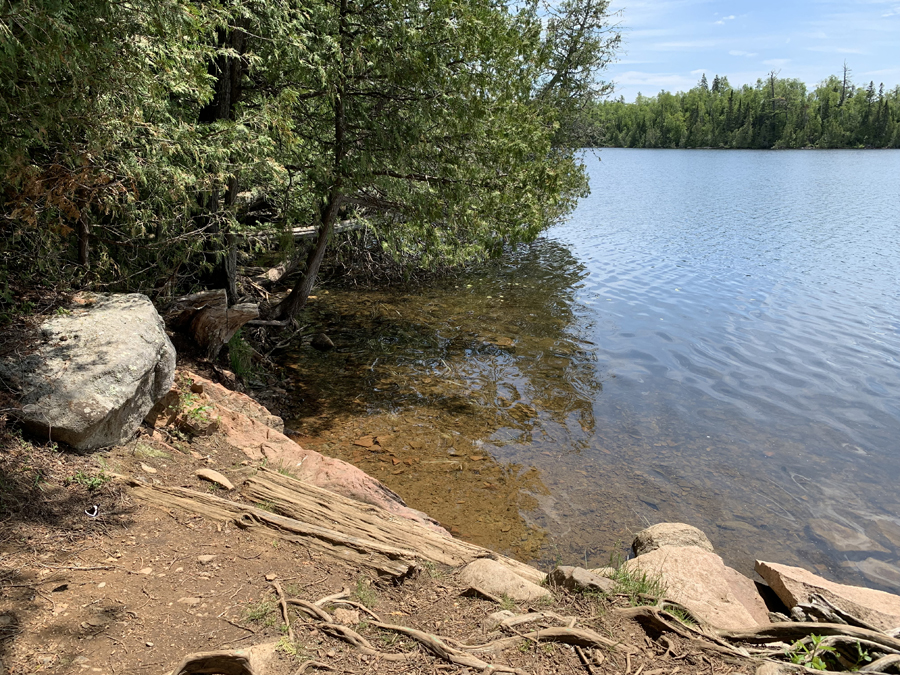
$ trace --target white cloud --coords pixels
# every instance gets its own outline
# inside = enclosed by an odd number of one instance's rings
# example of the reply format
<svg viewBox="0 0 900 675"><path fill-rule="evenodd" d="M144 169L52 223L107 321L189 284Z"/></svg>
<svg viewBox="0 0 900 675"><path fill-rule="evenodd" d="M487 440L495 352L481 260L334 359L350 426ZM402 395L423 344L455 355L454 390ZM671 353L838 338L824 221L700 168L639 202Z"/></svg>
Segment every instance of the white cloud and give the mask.
<svg viewBox="0 0 900 675"><path fill-rule="evenodd" d="M888 17L900 15L900 5L898 5L893 8L887 11L886 13L882 14L882 17Z"/></svg>
<svg viewBox="0 0 900 675"><path fill-rule="evenodd" d="M768 65L779 68L783 67L789 63L791 59L780 58L782 59L772 59L764 60L762 64Z"/></svg>
<svg viewBox="0 0 900 675"><path fill-rule="evenodd" d="M733 20L736 18L735 15L731 15L724 17L721 19L716 21L715 24L720 25L724 25L726 21Z"/></svg>
<svg viewBox="0 0 900 675"><path fill-rule="evenodd" d="M736 50L729 51L729 55L743 57L754 57L758 55L757 53L751 53L746 51Z"/></svg>

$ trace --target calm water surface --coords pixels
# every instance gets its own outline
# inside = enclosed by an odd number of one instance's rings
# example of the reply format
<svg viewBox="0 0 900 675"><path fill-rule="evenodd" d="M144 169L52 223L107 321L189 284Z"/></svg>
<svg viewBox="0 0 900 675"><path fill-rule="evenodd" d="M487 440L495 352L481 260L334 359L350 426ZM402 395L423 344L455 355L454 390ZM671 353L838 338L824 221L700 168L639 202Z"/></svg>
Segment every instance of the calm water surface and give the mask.
<svg viewBox="0 0 900 675"><path fill-rule="evenodd" d="M327 326L339 349L324 356L302 347L287 358L297 374L295 425L315 448L356 462L464 537L529 559L600 565L631 541L631 533L653 522L684 521L704 529L728 564L750 574L754 557L801 565L840 581L900 590L900 151L665 151L610 149L587 157L592 192L568 222L549 231L544 238L471 275L409 293L329 291L314 303L313 319ZM372 449L353 443L367 434L378 438Z"/></svg>

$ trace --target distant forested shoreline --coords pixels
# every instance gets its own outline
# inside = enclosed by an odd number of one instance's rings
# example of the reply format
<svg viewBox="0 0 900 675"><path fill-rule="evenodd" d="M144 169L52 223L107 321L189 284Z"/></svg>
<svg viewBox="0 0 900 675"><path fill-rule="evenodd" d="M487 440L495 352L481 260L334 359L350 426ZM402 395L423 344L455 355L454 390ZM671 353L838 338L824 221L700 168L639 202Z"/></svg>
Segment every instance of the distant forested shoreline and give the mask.
<svg viewBox="0 0 900 675"><path fill-rule="evenodd" d="M864 86L855 86L846 67L842 77L830 76L810 92L799 79L779 78L773 73L751 85L733 88L725 77L716 76L710 86L705 74L696 86L687 92L670 93L665 91L651 97L639 95L632 104L623 99L600 101L585 113L585 144L591 147L670 148L900 148L900 85L888 90L871 82Z"/></svg>

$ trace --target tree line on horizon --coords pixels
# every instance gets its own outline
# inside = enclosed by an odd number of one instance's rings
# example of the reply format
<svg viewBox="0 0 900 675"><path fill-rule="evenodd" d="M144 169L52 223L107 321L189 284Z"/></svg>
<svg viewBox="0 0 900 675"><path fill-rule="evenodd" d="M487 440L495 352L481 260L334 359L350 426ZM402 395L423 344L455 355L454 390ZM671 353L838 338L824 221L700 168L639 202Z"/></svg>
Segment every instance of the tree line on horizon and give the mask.
<svg viewBox="0 0 900 675"><path fill-rule="evenodd" d="M281 242L277 256L297 263L302 273L287 299L266 309L269 319L288 320L304 305L337 222L350 219L366 226L354 254L375 253L411 266L451 265L492 256L507 243L527 241L568 213L588 187L571 121L606 89L597 77L619 46L619 33L609 19L608 0L265 0L146 0L136 3L107 0L32 0L0 3L0 316L16 306L16 286L31 283L100 290L144 290L161 299L205 286L227 287L230 303L236 302L236 262L253 254L254 233L264 232ZM301 225L316 228L316 239L310 248L297 247L288 231Z"/></svg>
<svg viewBox="0 0 900 675"><path fill-rule="evenodd" d="M726 77L715 76L711 85L704 74L696 86L686 92L671 93L664 90L655 96L638 95L633 103L626 103L623 98L600 101L588 108L585 115L585 144L592 147L777 149L798 148L900 148L900 84L889 90L870 81L866 86L855 86L845 65L842 77L830 76L809 92L803 81L793 78L780 78L773 72L753 85L732 88Z"/></svg>

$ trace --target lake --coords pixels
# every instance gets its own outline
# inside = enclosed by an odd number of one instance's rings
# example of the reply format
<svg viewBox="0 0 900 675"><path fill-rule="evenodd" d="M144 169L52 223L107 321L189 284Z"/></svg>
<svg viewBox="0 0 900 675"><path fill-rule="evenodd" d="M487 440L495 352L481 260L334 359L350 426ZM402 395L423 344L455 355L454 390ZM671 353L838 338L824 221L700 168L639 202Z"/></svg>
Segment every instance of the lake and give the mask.
<svg viewBox="0 0 900 675"><path fill-rule="evenodd" d="M303 433L302 444L360 465L463 538L536 562L599 566L625 553L634 532L654 522L681 521L703 528L727 563L749 574L755 558L803 566L838 581L900 591L900 151L737 151L607 149L586 155L592 191L569 220L534 243L463 276L407 292L328 289L313 302L308 318L329 333L339 349L322 355L304 346L285 357L294 378L293 427Z"/></svg>

